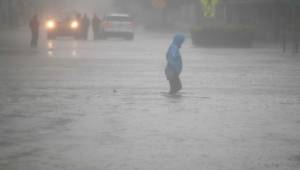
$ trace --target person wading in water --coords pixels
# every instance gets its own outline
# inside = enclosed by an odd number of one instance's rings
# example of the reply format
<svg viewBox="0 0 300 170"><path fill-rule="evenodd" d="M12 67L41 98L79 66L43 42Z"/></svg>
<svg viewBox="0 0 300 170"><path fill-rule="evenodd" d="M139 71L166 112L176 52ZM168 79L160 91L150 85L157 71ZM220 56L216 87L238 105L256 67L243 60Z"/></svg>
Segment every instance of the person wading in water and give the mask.
<svg viewBox="0 0 300 170"><path fill-rule="evenodd" d="M180 34L176 34L178 35L175 35L172 43L169 48L167 52L166 59L167 57L167 64L165 70L166 77L169 82L170 86L170 89L169 94L175 94L180 90L182 89L182 84L179 76L180 76L182 69L182 60L180 52L180 49L185 40L185 39L184 35Z"/></svg>

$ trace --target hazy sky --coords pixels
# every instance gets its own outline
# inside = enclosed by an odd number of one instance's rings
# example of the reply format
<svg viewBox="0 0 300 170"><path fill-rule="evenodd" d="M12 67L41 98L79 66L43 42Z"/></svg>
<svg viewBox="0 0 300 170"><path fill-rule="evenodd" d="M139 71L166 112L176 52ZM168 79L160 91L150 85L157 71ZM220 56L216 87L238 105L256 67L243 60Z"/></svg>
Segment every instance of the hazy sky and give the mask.
<svg viewBox="0 0 300 170"><path fill-rule="evenodd" d="M90 14L95 13L101 14L113 12L112 7L113 0L35 0L42 4L44 9L47 11L47 9L51 10L52 8L60 10L76 10L81 12Z"/></svg>
<svg viewBox="0 0 300 170"><path fill-rule="evenodd" d="M66 0L68 4L69 4L74 7L74 8L79 10L83 12L92 13L94 12L103 13L111 12L111 5L113 1L114 0Z"/></svg>

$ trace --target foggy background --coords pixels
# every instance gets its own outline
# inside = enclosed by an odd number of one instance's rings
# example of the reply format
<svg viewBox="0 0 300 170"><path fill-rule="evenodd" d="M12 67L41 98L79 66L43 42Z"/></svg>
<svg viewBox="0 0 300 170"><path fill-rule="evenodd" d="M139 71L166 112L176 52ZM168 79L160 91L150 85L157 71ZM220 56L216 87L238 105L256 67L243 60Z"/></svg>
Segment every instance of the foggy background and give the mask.
<svg viewBox="0 0 300 170"><path fill-rule="evenodd" d="M113 12L125 12L132 15L138 25L150 30L160 30L190 32L191 29L208 25L222 25L245 26L255 28L255 39L262 41L270 41L279 42L284 35L290 40L294 36L296 28L299 33L299 20L297 23L295 18L299 18L299 13L295 7L298 1L288 0L254 0L250 1L244 0L222 0L216 7L216 13L214 18L208 18L203 16L203 7L198 0L168 0L164 7L155 5L156 0L0 0L0 17L1 27L12 27L27 26L29 19L34 13L38 13L43 16L49 13L54 13L59 10L76 10L82 13L86 13L90 16L95 13L102 17L106 14ZM292 25L298 25L297 28Z"/></svg>
<svg viewBox="0 0 300 170"><path fill-rule="evenodd" d="M43 16L45 14L61 10L76 10L82 13L86 13L90 15L96 13L100 16L114 12L125 12L130 14L140 23L150 28L173 26L181 28L186 28L190 27L195 19L195 3L199 4L199 2L194 0L187 0L183 1L173 0L168 1L167 7L161 8L153 6L153 0L0 0L0 21L2 25L19 26L27 25L28 20L33 14L38 13Z"/></svg>
<svg viewBox="0 0 300 170"><path fill-rule="evenodd" d="M199 0L169 0L165 6L153 3L157 0L0 0L0 170L198 170L300 170L300 58L298 49L300 30L300 0L220 0L213 17L204 16L203 6ZM87 38L70 37L66 36L47 39L45 25L39 25L40 37L37 47L30 47L31 34L28 22L35 13L39 14L41 24L47 16L62 11L75 10L83 14L87 13L90 19L95 12L100 17L112 12L127 13L132 15L137 26L132 40L127 37L107 37L100 39L93 37L95 31L90 27ZM166 54L176 32L182 32L187 38L180 50L183 64L183 71L180 77L184 89L175 95L168 95L169 85L165 75ZM130 22L131 29L135 24Z"/></svg>

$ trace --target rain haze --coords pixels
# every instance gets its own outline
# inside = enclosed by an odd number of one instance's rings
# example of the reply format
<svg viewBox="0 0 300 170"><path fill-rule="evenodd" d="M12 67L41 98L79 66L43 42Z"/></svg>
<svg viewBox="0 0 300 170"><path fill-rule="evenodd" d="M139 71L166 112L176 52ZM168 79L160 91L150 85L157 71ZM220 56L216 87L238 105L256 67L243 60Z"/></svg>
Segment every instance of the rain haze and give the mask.
<svg viewBox="0 0 300 170"><path fill-rule="evenodd" d="M300 29L300 2L295 0L44 0L0 0L0 170L200 170L300 170L300 71L299 37Z"/></svg>

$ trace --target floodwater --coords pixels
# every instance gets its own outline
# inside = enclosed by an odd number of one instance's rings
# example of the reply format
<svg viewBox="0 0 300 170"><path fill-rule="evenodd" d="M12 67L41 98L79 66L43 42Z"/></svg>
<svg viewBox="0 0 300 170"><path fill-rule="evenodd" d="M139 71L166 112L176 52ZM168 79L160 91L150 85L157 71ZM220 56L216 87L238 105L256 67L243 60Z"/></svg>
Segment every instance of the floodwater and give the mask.
<svg viewBox="0 0 300 170"><path fill-rule="evenodd" d="M120 170L151 170L155 169L166 170L193 170L197 169L216 170L276 170L298 170L300 166L300 62L298 57L281 56L280 49L272 48L233 49L219 48L196 48L187 40L182 49L184 68L182 75L183 91L175 96L167 96L168 84L164 76L165 53L172 38L172 34L161 34L138 32L135 41L112 39L104 41L76 41L64 39L41 43L40 48L16 50L11 45L1 52L0 56L0 170Z"/></svg>

